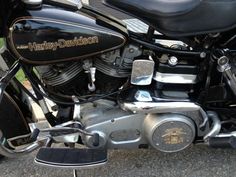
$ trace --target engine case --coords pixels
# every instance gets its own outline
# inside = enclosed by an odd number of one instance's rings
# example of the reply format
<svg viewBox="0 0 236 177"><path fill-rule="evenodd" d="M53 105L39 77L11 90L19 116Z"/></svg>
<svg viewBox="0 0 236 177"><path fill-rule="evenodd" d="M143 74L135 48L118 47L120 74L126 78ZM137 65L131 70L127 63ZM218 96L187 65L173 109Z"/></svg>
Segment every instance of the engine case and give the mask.
<svg viewBox="0 0 236 177"><path fill-rule="evenodd" d="M85 129L87 131L91 133L98 133L100 136L99 147L93 146L93 138L90 136L82 136L83 143L92 148L98 148L105 147L109 149L130 149L147 148L151 147L164 152L176 152L186 148L194 141L196 136L201 136L206 133L198 129L202 118L198 111L183 112L156 114L135 113L121 110L114 102L106 100L100 100L93 104L92 103L81 106L81 122Z"/></svg>

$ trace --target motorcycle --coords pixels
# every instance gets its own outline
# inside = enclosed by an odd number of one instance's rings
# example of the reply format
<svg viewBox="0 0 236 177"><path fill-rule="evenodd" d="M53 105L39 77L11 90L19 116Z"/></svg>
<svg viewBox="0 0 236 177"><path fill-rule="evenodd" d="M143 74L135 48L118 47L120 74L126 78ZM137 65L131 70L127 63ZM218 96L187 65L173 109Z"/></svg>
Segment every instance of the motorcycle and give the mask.
<svg viewBox="0 0 236 177"><path fill-rule="evenodd" d="M18 157L39 149L35 159L37 164L53 167L80 169L104 165L107 161L107 149L134 149L149 148L168 153L181 151L195 144L203 144L215 148L236 148L236 104L235 100L236 92L236 17L236 1L217 1L185 0L181 1L155 0L105 0L105 4L112 8L118 9L139 19L149 25L147 33L138 33L128 30L125 23L90 6L83 4L78 0L17 0L5 1L1 0L0 36L5 37L6 49L2 54L1 68L7 66L7 70L2 69L0 84L0 154L7 157ZM40 106L50 126L49 128L37 128L37 123L33 118L28 97ZM19 70L22 70L32 86L33 93L14 77ZM50 100L56 105L50 106L46 100ZM60 143L64 147L54 147ZM158 41L169 41L162 43Z"/></svg>

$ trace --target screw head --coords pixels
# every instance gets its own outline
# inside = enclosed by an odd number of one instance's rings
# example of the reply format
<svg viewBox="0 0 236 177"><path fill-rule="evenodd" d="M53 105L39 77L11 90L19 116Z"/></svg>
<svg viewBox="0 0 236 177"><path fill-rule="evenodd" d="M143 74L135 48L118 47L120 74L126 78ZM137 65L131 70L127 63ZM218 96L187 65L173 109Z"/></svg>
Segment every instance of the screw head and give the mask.
<svg viewBox="0 0 236 177"><path fill-rule="evenodd" d="M178 58L174 56L171 56L168 61L169 65L174 66L176 66L178 63Z"/></svg>

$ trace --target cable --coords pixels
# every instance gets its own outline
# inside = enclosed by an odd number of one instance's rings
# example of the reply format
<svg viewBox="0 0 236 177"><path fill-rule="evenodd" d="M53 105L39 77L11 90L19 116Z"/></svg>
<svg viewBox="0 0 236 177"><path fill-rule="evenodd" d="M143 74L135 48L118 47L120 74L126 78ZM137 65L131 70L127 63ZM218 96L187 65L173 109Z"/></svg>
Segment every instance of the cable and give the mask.
<svg viewBox="0 0 236 177"><path fill-rule="evenodd" d="M39 105L37 98L35 98L33 94L27 89L15 78L13 78L14 82L26 93L29 97L31 97L32 100Z"/></svg>
<svg viewBox="0 0 236 177"><path fill-rule="evenodd" d="M159 44L155 44L148 42L132 37L131 36L131 40L149 48L150 49L152 49L160 52L164 52L170 54L178 55L182 55L187 56L185 55L192 56L198 56L200 57L203 52L206 52L207 55L209 52L210 51L188 51L172 49L167 48L160 45Z"/></svg>

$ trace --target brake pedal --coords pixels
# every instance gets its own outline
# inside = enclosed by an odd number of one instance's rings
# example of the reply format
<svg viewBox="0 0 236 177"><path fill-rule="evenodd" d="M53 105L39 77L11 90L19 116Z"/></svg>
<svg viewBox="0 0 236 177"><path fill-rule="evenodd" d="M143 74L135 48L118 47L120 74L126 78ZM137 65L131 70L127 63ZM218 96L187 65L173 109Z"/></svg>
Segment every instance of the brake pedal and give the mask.
<svg viewBox="0 0 236 177"><path fill-rule="evenodd" d="M46 166L64 168L71 168L75 169L84 168L91 168L103 165L107 162L107 150L101 149L80 149L60 148L50 148L44 147L46 148L41 148L36 156L35 161L38 164Z"/></svg>

